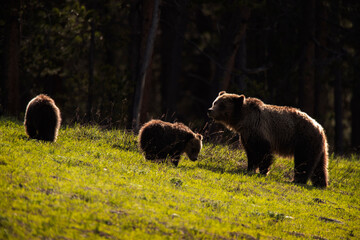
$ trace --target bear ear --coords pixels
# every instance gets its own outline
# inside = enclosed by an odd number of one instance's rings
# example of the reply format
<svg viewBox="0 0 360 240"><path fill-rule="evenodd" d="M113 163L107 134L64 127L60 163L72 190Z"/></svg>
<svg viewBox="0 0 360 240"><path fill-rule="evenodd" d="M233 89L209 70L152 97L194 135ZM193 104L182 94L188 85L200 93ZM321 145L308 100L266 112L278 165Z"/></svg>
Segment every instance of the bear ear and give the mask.
<svg viewBox="0 0 360 240"><path fill-rule="evenodd" d="M219 95L218 96L224 95L226 92L227 91L223 91L219 92Z"/></svg>
<svg viewBox="0 0 360 240"><path fill-rule="evenodd" d="M245 97L244 95L240 95L240 96L234 99L235 103L235 108L241 108L245 101Z"/></svg>
<svg viewBox="0 0 360 240"><path fill-rule="evenodd" d="M202 141L203 140L203 136L200 134L196 134L196 138Z"/></svg>

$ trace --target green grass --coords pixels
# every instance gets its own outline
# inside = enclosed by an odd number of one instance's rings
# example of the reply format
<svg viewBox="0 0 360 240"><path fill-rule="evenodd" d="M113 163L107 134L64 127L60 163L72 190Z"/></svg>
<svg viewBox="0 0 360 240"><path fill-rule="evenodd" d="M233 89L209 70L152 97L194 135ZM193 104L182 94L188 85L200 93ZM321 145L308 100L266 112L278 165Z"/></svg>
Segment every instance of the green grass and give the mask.
<svg viewBox="0 0 360 240"><path fill-rule="evenodd" d="M291 183L293 160L277 158L268 177L246 174L246 155L241 151L222 146L205 144L197 162L192 162L184 156L177 168L169 164L160 164L147 162L137 149L136 136L119 130L105 131L97 127L66 127L61 129L56 143L47 143L28 139L21 123L2 118L0 122L0 239L360 239L360 162L358 157L344 158L330 158L330 188L323 190L314 188L310 185L296 185Z"/></svg>

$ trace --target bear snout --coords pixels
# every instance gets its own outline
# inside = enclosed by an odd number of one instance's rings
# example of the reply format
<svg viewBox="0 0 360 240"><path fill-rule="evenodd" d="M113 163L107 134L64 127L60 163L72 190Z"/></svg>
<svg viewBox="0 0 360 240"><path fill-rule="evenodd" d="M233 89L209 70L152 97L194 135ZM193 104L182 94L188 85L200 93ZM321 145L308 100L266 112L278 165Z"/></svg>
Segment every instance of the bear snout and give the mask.
<svg viewBox="0 0 360 240"><path fill-rule="evenodd" d="M207 114L210 118L213 111L213 109L209 108L207 112Z"/></svg>

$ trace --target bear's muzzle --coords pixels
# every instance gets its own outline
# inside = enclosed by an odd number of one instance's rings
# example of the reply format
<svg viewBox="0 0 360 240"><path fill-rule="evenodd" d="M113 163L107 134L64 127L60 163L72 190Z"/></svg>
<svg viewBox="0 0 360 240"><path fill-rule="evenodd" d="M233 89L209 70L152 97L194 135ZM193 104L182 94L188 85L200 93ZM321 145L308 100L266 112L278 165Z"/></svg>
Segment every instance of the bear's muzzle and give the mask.
<svg viewBox="0 0 360 240"><path fill-rule="evenodd" d="M213 109L209 108L207 112L208 117L212 118L210 117L212 117Z"/></svg>

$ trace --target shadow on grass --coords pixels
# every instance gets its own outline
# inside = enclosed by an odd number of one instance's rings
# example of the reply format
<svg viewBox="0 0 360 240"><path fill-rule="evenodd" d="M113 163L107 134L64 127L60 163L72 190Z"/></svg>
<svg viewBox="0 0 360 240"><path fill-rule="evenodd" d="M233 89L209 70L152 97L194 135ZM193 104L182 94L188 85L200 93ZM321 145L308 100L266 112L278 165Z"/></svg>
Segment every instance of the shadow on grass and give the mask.
<svg viewBox="0 0 360 240"><path fill-rule="evenodd" d="M211 164L204 162L199 161L196 165L190 165L192 166L187 165L183 165L179 164L178 168L182 169L183 170L187 170L202 169L211 171L215 173L219 173L224 174L222 173L236 174L240 174L253 175L253 173L248 173L246 169L242 166L238 166L230 167L218 165L214 163L215 164Z"/></svg>
<svg viewBox="0 0 360 240"><path fill-rule="evenodd" d="M179 168L186 171L187 170L202 169L210 171L216 173L224 174L225 173L235 175L243 175L251 177L254 176L261 178L270 178L270 176L266 176L259 173L252 172L248 172L247 169L245 162L240 164L240 162L238 166L223 166L214 162L215 163L203 162L199 161L196 165L179 165L178 169ZM295 186L306 189L306 190L310 190L327 189L325 188L321 188L313 186L310 180L309 180L307 184L304 184L296 183L288 179L284 179L286 178L285 174L281 179L273 179L280 184L285 184L291 186Z"/></svg>
<svg viewBox="0 0 360 240"><path fill-rule="evenodd" d="M141 152L138 150L138 146L135 144L131 144L115 143L117 144L112 144L111 147L117 149L126 151L137 152Z"/></svg>
<svg viewBox="0 0 360 240"><path fill-rule="evenodd" d="M285 181L282 183L285 183L289 185L298 186L296 187L301 187L307 190L326 190L327 188L313 186L310 180L307 184L296 183L292 181L290 182Z"/></svg>
<svg viewBox="0 0 360 240"><path fill-rule="evenodd" d="M197 167L203 169L211 171L216 173L220 173L239 174L247 174L252 175L252 174L247 172L246 168L242 167L244 166L230 167L231 168L224 166L210 164L202 163L198 162Z"/></svg>

